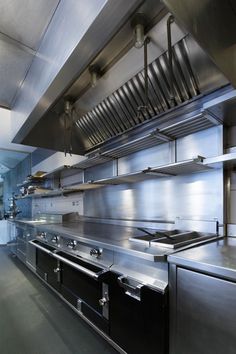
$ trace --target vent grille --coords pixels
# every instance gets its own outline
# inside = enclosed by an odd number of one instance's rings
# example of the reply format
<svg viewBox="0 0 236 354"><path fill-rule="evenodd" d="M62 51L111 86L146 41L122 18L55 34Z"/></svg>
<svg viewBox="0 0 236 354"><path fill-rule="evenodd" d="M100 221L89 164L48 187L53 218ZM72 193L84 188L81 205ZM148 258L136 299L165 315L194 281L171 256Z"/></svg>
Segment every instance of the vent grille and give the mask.
<svg viewBox="0 0 236 354"><path fill-rule="evenodd" d="M196 116L191 117L182 121L166 127L167 128L160 129L160 132L166 134L175 138L175 139L180 138L195 132L215 126L217 123L214 124L214 122L207 118L204 112Z"/></svg>
<svg viewBox="0 0 236 354"><path fill-rule="evenodd" d="M96 153L92 153L88 155L88 159L81 162L77 165L78 168L85 169L92 166L98 165L113 159L117 159L136 152L145 149L150 148L175 139L183 137L192 133L200 131L204 129L211 128L222 123L209 115L209 112L203 110L192 116L188 118L185 118L172 124L169 124L168 126L153 130L152 132L139 138L134 139L129 141L125 143L120 143L114 147L110 148L105 145L103 149L98 149Z"/></svg>
<svg viewBox="0 0 236 354"><path fill-rule="evenodd" d="M101 154L105 156L113 158L119 158L135 152L139 151L143 149L150 148L163 143L163 140L159 139L154 136L150 135L137 139L136 139L125 144L123 144L119 147L117 147L107 150Z"/></svg>
<svg viewBox="0 0 236 354"><path fill-rule="evenodd" d="M145 105L144 70L140 72L90 111L77 119L76 124L82 132L91 145L91 148L95 147L106 141L106 142L113 138L158 115L167 111L171 108L170 89L170 75L168 57L168 53L163 54L148 66L149 96L149 108L147 112L141 112L137 115L137 107ZM173 47L174 89L176 106L197 96L200 92L189 61L185 39L183 39Z"/></svg>
<svg viewBox="0 0 236 354"><path fill-rule="evenodd" d="M82 161L77 164L76 167L80 169L84 169L97 165L104 163L112 159L109 158L104 156L103 156L99 154L95 155L97 156L89 156L88 159Z"/></svg>

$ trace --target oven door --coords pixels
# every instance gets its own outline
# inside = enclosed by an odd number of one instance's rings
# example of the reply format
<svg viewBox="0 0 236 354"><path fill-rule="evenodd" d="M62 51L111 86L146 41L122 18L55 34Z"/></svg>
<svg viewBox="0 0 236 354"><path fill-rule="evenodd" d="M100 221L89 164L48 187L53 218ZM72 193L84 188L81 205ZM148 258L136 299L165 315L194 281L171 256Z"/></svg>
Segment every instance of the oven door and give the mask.
<svg viewBox="0 0 236 354"><path fill-rule="evenodd" d="M112 273L111 277L110 296L110 336L115 342L129 354L141 354L145 353L152 354L164 354L168 353L168 309L167 294L162 294L139 282L128 277Z"/></svg>
<svg viewBox="0 0 236 354"><path fill-rule="evenodd" d="M64 252L57 252L54 256L60 261L61 275L61 293L65 299L69 302L88 319L99 328L107 334L109 331L108 323L109 317L109 308L108 285L109 271L98 266L90 263L80 257L72 256Z"/></svg>
<svg viewBox="0 0 236 354"><path fill-rule="evenodd" d="M43 243L37 240L32 240L34 241L29 241L29 244L35 247L36 247L36 273L45 281L55 289L60 292L60 262L56 259L53 256L53 252L57 250L53 247L49 245Z"/></svg>
<svg viewBox="0 0 236 354"><path fill-rule="evenodd" d="M52 286L72 305L89 320L107 334L109 331L109 291L108 287L110 271L93 264L77 256L73 256L65 252L57 250L51 246L37 240L29 241L31 245L35 246L37 250L36 261L36 272L46 281Z"/></svg>

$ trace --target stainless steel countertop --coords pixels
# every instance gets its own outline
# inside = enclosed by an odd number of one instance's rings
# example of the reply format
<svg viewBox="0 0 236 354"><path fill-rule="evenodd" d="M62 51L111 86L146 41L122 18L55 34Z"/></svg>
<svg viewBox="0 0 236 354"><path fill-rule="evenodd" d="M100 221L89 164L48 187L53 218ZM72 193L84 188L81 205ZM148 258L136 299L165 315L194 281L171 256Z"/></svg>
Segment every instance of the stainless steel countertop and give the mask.
<svg viewBox="0 0 236 354"><path fill-rule="evenodd" d="M10 221L21 224L35 227L40 225L53 224L61 224L61 222L53 220L47 220L41 219L36 220L30 219L14 219L10 220Z"/></svg>
<svg viewBox="0 0 236 354"><path fill-rule="evenodd" d="M37 225L37 229L59 234L65 236L76 239L81 242L91 243L95 245L133 256L139 257L149 261L166 261L168 255L174 252L173 250L162 247L153 246L149 247L145 245L129 241L129 238L143 235L143 232L134 227L116 225L82 220L78 222L55 224L41 225Z"/></svg>
<svg viewBox="0 0 236 354"><path fill-rule="evenodd" d="M164 292L168 285L168 273L166 260L168 255L174 252L172 249L154 246L148 247L144 244L129 241L129 238L143 235L143 232L134 227L119 225L89 220L85 218L81 218L80 222L69 222L49 224L43 224L39 223L33 224L33 222L29 220L21 220L22 223L34 225L39 231L44 231L75 239L90 246L96 246L108 249L116 252L115 260L112 269L121 272L134 278L149 284L154 287ZM141 258L143 262L132 262L133 257ZM197 249L204 247L200 245ZM149 230L153 232L155 230L151 229ZM157 263L151 263L149 262L159 262ZM194 247L191 245L187 247ZM178 252L180 255L182 252Z"/></svg>
<svg viewBox="0 0 236 354"><path fill-rule="evenodd" d="M186 267L209 274L214 275L233 280L236 280L236 238L230 237L226 237L218 241L214 241L210 243L173 254L168 257L168 261L177 265Z"/></svg>
<svg viewBox="0 0 236 354"><path fill-rule="evenodd" d="M142 235L143 233L136 228L111 224L98 223L83 221L77 222L46 225L37 225L38 230L42 229L49 232L58 233L58 234L76 239L81 242L91 243L100 247L103 247L130 255L135 256L151 261L166 261L166 257L171 251L165 248L149 247L131 242L130 242L128 238Z"/></svg>
<svg viewBox="0 0 236 354"><path fill-rule="evenodd" d="M35 226L39 225L43 225L47 223L45 220L39 220L23 219L15 219L11 221L13 221L13 222L21 224Z"/></svg>
<svg viewBox="0 0 236 354"><path fill-rule="evenodd" d="M159 246L154 246L148 247L144 244L129 241L129 238L143 235L143 232L134 227L114 224L101 221L96 221L86 217L80 217L80 221L68 222L62 222L62 223L50 220L17 219L14 220L15 222L33 226L40 230L47 231L53 233L57 233L63 236L69 237L85 243L90 243L97 246L115 251L132 256L141 258L147 260L147 261L162 262L167 260L167 256L175 252L171 249ZM150 233L155 230L150 229ZM194 247L190 245L186 247ZM182 249L178 249L179 252Z"/></svg>

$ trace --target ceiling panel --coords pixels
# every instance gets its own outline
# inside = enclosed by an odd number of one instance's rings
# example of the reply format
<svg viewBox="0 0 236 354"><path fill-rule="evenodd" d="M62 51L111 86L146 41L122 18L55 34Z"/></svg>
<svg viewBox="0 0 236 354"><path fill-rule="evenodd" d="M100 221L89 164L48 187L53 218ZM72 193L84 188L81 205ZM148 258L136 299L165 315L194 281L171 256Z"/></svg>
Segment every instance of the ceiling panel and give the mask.
<svg viewBox="0 0 236 354"><path fill-rule="evenodd" d="M0 0L0 80L1 84L0 91L0 105L4 107L10 108L14 101L17 91L24 79L35 55L45 32L50 22L60 0L7 0L9 1Z"/></svg>
<svg viewBox="0 0 236 354"><path fill-rule="evenodd" d="M4 107L10 107L12 101L16 93L17 88L19 87L25 76L33 58L32 55L11 44L4 41L0 39L0 83L1 81L0 90L0 105Z"/></svg>
<svg viewBox="0 0 236 354"><path fill-rule="evenodd" d="M60 0L0 0L0 32L3 33L12 38L35 50L37 49L44 33L58 4Z"/></svg>
<svg viewBox="0 0 236 354"><path fill-rule="evenodd" d="M0 173L3 173L4 168L10 169L15 167L19 162L26 158L28 154L20 152L7 150L1 150L0 148Z"/></svg>

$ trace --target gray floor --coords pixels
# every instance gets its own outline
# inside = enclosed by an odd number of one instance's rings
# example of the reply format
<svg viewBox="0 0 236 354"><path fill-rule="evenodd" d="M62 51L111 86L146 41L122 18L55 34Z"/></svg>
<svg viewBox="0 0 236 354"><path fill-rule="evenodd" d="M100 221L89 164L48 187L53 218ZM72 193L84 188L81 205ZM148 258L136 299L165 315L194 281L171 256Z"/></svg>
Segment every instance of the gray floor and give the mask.
<svg viewBox="0 0 236 354"><path fill-rule="evenodd" d="M5 354L113 354L117 353L110 345L97 334L51 291L33 274L18 260L10 255L7 249L0 247L0 353Z"/></svg>

